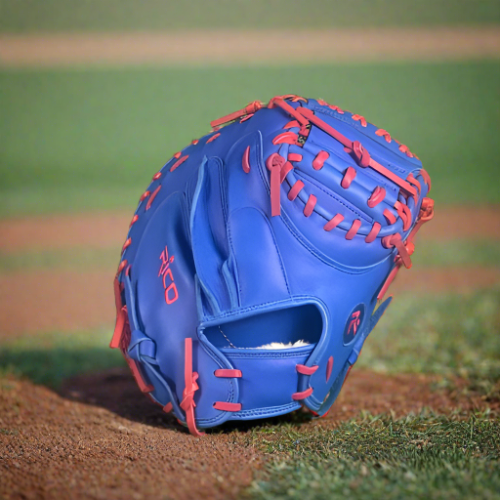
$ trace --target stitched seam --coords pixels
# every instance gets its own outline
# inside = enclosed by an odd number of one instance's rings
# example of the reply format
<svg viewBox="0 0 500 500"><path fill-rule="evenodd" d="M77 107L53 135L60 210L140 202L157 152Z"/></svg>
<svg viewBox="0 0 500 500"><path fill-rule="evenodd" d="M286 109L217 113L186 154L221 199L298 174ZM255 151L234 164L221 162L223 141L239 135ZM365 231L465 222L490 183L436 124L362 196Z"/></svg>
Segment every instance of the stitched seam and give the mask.
<svg viewBox="0 0 500 500"><path fill-rule="evenodd" d="M300 352L288 353L284 352L264 353L235 353L233 354L228 352L228 348L222 348L227 357L233 359L240 358L238 359L245 358L245 359L252 358L263 358L271 360L275 359L294 358L299 358L301 359L308 355L311 350L310 348L308 351Z"/></svg>
<svg viewBox="0 0 500 500"><path fill-rule="evenodd" d="M313 104L311 107L312 111L316 111L323 114L331 117L352 126L360 133L369 139L373 140L372 136L364 131L364 129L368 132L367 127L363 127L359 121L352 118L357 113L352 113L350 117L348 115L347 117L339 116L341 114L333 114L335 111L328 108L317 106ZM392 140L398 144L398 150L407 157L402 159L409 162L413 166L415 165L407 160L414 159L418 160L413 154L413 158L406 155L406 151L402 150L401 147L406 145L399 144L397 140L392 138ZM371 124L375 129L380 130L375 125Z"/></svg>
<svg viewBox="0 0 500 500"><path fill-rule="evenodd" d="M381 261L375 264L369 266L353 269L355 268L346 268L337 263L331 261L317 250L309 245L307 241L301 237L301 235L296 232L289 219L286 213L282 213L281 220L285 225L292 235L308 252L326 265L346 274L351 275L358 275L367 272L377 266L382 262L390 258L391 254Z"/></svg>
<svg viewBox="0 0 500 500"><path fill-rule="evenodd" d="M233 414L236 416L241 416L266 415L270 415L283 412L284 410L293 409L300 407L300 403L295 402L293 403L289 403L285 405L281 406L273 407L269 407L269 409L263 408L265 409L260 409L242 410Z"/></svg>
<svg viewBox="0 0 500 500"><path fill-rule="evenodd" d="M213 321L223 318L235 316L239 316L244 313L262 309L266 306L294 303L296 299L310 299L316 297L308 296L304 295L304 296L298 295L300 296L295 295L289 299L285 299L277 301L273 301L262 303L258 305L246 307L237 311L232 311L226 312L216 316L208 317L208 321L215 320Z"/></svg>
<svg viewBox="0 0 500 500"><path fill-rule="evenodd" d="M336 197L333 193L326 190L321 186L317 184L317 182L306 173L301 170L297 170L296 175L311 183L317 189L329 196L333 199L338 202L348 210L359 217L370 223L374 221L365 213L359 212L354 209L350 207L344 202L340 199ZM320 214L318 214L326 220L328 221L330 219L327 219Z"/></svg>
<svg viewBox="0 0 500 500"><path fill-rule="evenodd" d="M282 272L284 281L286 286L288 295L291 296L291 293L284 265L279 248L278 248L276 240L274 230L273 232L272 226L267 218L265 213L259 209L254 207L242 207L230 213L235 214L240 211L249 209L254 210L261 214L264 220L267 224L270 230L274 245L278 258Z"/></svg>

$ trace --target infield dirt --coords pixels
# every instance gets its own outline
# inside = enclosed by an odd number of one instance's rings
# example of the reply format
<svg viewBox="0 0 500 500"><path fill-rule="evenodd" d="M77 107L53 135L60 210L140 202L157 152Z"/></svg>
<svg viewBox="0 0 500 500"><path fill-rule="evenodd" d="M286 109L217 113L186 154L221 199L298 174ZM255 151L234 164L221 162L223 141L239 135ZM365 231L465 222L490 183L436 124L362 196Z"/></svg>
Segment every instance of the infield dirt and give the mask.
<svg viewBox="0 0 500 500"><path fill-rule="evenodd" d="M70 499L78 498L119 499L168 498L181 500L206 498L215 499L232 499L252 481L254 472L265 461L265 452L260 439L254 433L270 422L263 421L243 424L228 424L198 440L184 432L173 416L166 414L141 394L127 369L114 369L101 373L76 377L67 381L58 393L24 381L3 379L0 389L0 498L47 498ZM303 413L274 419L273 423L290 421L303 432L310 432L316 425L331 428L363 411L375 414L390 413L396 417L427 408L438 413L465 412L486 407L486 402L476 395L457 390L453 392L431 388L436 379L420 375L400 375L391 377L371 372L354 370L343 392L327 417L310 422L310 415ZM488 402L488 406L497 412L500 404ZM272 434L266 434L266 439L273 439Z"/></svg>
<svg viewBox="0 0 500 500"><path fill-rule="evenodd" d="M199 30L161 33L85 34L25 35L0 35L0 66L69 66L95 64L125 65L130 64L232 64L265 63L270 64L405 60L457 60L495 58L500 58L500 30L494 26L472 27L418 28L339 29L331 30L284 30L240 31L233 30L203 31Z"/></svg>

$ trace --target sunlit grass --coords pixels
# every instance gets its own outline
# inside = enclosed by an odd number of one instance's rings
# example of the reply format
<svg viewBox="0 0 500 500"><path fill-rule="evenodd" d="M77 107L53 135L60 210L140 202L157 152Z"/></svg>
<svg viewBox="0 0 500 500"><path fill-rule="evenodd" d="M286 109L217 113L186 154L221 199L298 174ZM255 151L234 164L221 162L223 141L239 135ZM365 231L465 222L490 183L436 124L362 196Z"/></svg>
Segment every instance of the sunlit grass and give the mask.
<svg viewBox="0 0 500 500"><path fill-rule="evenodd" d="M279 499L318 500L347 497L354 500L369 500L380 498L391 500L406 498L454 500L475 498L490 499L498 498L500 487L500 440L499 423L487 415L471 416L466 420L428 414L394 420L390 416L374 417L367 415L363 419L340 424L333 431L319 427L304 429L282 426L265 430L273 437L266 442L266 434L257 437L269 460L266 468L258 473L258 477L247 492L247 498L263 500Z"/></svg>

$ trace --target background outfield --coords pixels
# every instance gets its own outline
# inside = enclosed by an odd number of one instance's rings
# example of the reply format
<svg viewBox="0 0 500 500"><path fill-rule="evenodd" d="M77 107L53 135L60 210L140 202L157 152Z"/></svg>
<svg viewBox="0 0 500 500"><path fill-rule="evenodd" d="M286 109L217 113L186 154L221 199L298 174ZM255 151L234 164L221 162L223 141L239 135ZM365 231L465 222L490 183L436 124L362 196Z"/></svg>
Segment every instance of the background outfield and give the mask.
<svg viewBox="0 0 500 500"><path fill-rule="evenodd" d="M500 45L497 57L446 60L308 63L264 63L226 64L93 64L38 68L1 65L3 44L15 37L62 35L85 33L151 32L220 29L255 30L355 29L406 28L500 29L499 1L291 1L205 1L176 2L113 0L0 2L0 459L0 497L105 498L278 498L317 499L348 495L353 498L498 498L500 470L499 414L500 408L500 199L499 189ZM291 92L316 97L360 113L417 152L431 176L438 220L424 227L417 243L414 268L398 277L396 301L368 341L360 361L329 417L314 423L304 414L214 431L204 440L192 440L175 422L138 394L120 356L107 348L113 324L112 279L130 217L148 180L180 147L209 131L209 121L253 101Z"/></svg>

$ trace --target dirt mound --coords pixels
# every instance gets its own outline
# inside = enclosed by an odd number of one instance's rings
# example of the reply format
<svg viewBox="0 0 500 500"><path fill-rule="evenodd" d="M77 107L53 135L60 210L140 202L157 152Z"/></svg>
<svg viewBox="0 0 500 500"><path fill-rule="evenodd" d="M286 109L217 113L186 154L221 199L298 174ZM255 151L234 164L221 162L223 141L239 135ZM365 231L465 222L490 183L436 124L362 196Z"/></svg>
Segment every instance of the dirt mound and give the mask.
<svg viewBox="0 0 500 500"><path fill-rule="evenodd" d="M129 375L112 372L69 383L66 390L69 398L79 395L84 399L96 402L87 404L69 400L43 387L34 386L28 382L4 381L0 394L0 498L46 498L69 499L81 498L114 499L170 498L175 499L214 498L233 498L241 487L249 484L252 478L252 469L259 464L258 455L244 434L209 435L203 440L194 439L182 430L173 417L166 415L139 393Z"/></svg>
<svg viewBox="0 0 500 500"><path fill-rule="evenodd" d="M48 498L69 499L81 498L114 499L133 498L212 499L235 498L240 490L250 484L254 471L264 461L264 452L253 442L251 429L257 430L270 423L292 421L303 433L318 425L330 427L359 414L363 410L376 414L391 412L398 416L428 408L446 414L454 410L484 409L487 405L479 396L430 389L436 379L419 375L401 375L394 377L363 371L353 371L339 400L326 418L310 421L310 415L302 412L274 419L242 424L228 424L200 439L189 436L172 415L168 415L141 394L126 368L73 378L67 381L58 394L46 388L15 380L2 380L0 389L0 498Z"/></svg>

